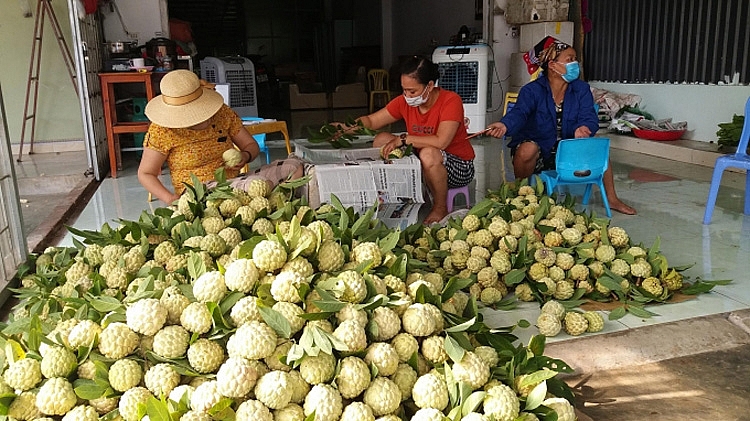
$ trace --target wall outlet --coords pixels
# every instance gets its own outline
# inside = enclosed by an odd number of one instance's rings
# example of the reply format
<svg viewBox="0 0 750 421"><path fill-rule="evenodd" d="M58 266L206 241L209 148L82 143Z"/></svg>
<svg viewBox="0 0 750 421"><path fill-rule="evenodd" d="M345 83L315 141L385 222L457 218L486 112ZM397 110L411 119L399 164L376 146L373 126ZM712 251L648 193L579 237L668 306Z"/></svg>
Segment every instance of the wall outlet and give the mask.
<svg viewBox="0 0 750 421"><path fill-rule="evenodd" d="M520 30L519 27L515 26L512 26L510 29L510 37L513 38L519 38L520 34Z"/></svg>
<svg viewBox="0 0 750 421"><path fill-rule="evenodd" d="M128 35L129 38L132 39L136 40L139 39L139 34L134 32L129 32Z"/></svg>

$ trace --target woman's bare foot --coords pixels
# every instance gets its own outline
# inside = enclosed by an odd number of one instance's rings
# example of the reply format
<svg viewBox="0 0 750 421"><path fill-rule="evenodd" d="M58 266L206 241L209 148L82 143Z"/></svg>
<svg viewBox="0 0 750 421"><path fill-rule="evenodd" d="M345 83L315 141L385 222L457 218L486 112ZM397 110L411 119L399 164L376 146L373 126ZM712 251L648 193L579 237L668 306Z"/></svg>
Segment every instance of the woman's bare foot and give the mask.
<svg viewBox="0 0 750 421"><path fill-rule="evenodd" d="M636 215L637 211L632 207L619 200L610 201L610 209L626 215Z"/></svg>
<svg viewBox="0 0 750 421"><path fill-rule="evenodd" d="M433 207L427 217L425 219L423 224L428 225L439 222L448 214L447 208L443 208Z"/></svg>

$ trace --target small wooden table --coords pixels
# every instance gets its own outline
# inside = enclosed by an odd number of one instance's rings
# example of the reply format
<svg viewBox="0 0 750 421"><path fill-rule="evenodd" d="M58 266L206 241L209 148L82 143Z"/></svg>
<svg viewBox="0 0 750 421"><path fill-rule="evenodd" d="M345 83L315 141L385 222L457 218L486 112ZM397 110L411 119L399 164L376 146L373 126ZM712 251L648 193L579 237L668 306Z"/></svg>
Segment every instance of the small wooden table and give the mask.
<svg viewBox="0 0 750 421"><path fill-rule="evenodd" d="M267 133L280 132L282 133L285 139L287 151L288 155L292 153L288 130L287 125L285 121L273 121L271 122L262 122L246 125L244 125L245 129L252 135Z"/></svg>
<svg viewBox="0 0 750 421"><path fill-rule="evenodd" d="M117 170L122 168L119 135L125 133L136 133L147 132L150 121L132 122L117 122L115 90L114 85L118 83L141 83L145 84L146 99L150 101L155 95L152 78L153 72L114 72L112 73L98 73L100 78L106 130L108 145L110 165L110 173L113 179L117 177Z"/></svg>

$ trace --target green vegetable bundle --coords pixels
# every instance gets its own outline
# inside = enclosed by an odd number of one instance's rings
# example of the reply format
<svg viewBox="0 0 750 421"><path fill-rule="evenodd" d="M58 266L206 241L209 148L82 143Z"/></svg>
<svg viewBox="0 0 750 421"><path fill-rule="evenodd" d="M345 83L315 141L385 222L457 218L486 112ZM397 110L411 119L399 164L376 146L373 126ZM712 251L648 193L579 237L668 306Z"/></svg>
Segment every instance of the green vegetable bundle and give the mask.
<svg viewBox="0 0 750 421"><path fill-rule="evenodd" d="M719 129L716 133L718 140L718 144L723 147L735 147L739 144L739 140L742 132L745 117L743 116L733 115L732 121L718 124Z"/></svg>

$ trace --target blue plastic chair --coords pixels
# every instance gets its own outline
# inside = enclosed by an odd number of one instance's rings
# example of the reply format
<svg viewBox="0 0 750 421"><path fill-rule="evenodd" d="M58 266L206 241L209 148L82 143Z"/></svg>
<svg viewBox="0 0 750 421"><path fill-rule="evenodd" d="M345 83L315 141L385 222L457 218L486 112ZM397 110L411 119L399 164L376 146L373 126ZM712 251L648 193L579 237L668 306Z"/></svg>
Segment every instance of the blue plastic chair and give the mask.
<svg viewBox="0 0 750 421"><path fill-rule="evenodd" d="M745 112L745 118L743 128L737 149L734 154L727 154L717 158L715 164L703 221L703 224L710 224L723 172L728 168L740 168L746 170L744 214L750 214L750 157L747 153L748 143L750 136L750 98L746 101Z"/></svg>
<svg viewBox="0 0 750 421"><path fill-rule="evenodd" d="M253 137L258 145L259 145L260 151L264 153L266 157L266 163L270 165L270 153L268 148L265 142L266 136L265 132L260 134L253 135ZM251 122L258 121L263 121L265 118L244 116L241 117L242 121L247 121Z"/></svg>
<svg viewBox="0 0 750 421"><path fill-rule="evenodd" d="M601 194L607 217L611 217L611 212L603 182L603 176L608 167L610 138L588 138L564 139L558 143L555 160L556 164L556 170L546 170L541 172L540 176L546 187L546 191L549 196L558 187L566 185L586 185L582 203L587 206L593 185L598 185Z"/></svg>

